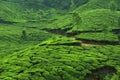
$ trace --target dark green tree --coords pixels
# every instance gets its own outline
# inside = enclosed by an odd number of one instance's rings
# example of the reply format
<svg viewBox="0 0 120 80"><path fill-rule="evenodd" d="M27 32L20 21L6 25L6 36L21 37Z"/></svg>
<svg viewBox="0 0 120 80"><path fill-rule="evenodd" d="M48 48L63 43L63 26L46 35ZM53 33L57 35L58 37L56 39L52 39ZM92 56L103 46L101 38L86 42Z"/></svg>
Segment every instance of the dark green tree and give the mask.
<svg viewBox="0 0 120 80"><path fill-rule="evenodd" d="M24 40L28 39L27 38L27 34L25 28L22 32L21 38Z"/></svg>
<svg viewBox="0 0 120 80"><path fill-rule="evenodd" d="M82 22L82 18L80 17L78 13L72 13L72 19L73 25L75 28L75 25L78 30L80 25L81 27Z"/></svg>
<svg viewBox="0 0 120 80"><path fill-rule="evenodd" d="M112 0L109 5L110 10L113 12L117 10L117 5L114 0Z"/></svg>

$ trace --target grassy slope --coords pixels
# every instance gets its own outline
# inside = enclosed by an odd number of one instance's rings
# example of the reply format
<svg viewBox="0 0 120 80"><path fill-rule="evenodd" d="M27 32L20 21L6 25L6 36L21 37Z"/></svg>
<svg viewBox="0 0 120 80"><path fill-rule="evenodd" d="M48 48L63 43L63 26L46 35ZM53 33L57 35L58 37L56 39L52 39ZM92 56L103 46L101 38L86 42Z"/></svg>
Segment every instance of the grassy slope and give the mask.
<svg viewBox="0 0 120 80"><path fill-rule="evenodd" d="M0 17L4 20L10 21L13 22L24 22L25 21L21 14L22 14L23 9L22 8L20 5L21 4L15 3L10 2L2 1L0 3Z"/></svg>
<svg viewBox="0 0 120 80"><path fill-rule="evenodd" d="M87 10L100 9L109 9L109 5L111 1L111 0L88 0L90 1L86 4L77 8L75 11L82 12L86 11ZM112 0L114 1L115 1L118 6L119 9L119 5L120 3L118 1L120 0Z"/></svg>
<svg viewBox="0 0 120 80"><path fill-rule="evenodd" d="M120 12L119 11L113 12L109 10L111 9L95 9L91 10L85 11L81 13L79 13L79 14L82 19L82 24L79 25L78 29L75 27L77 26L73 26L73 30L80 30L80 31L89 30L95 30L93 29L101 30L105 28L103 27L106 27L110 29L114 29L118 28L118 17L120 16Z"/></svg>
<svg viewBox="0 0 120 80"><path fill-rule="evenodd" d="M17 3L10 2L8 1L4 1L4 0L0 2L0 18L4 21L16 22L20 22L21 23L13 24L0 23L0 56L1 54L0 58L2 58L7 55L13 53L15 51L20 51L22 49L32 46L41 42L46 39L51 37L52 36L54 35L47 33L43 31L41 31L38 29L47 25L45 25L47 21L46 17L44 20L44 17L41 21L41 23L37 22L38 23L32 23L30 22L26 23L25 24L26 20L31 20L36 18L36 15L37 13L31 9L28 8L27 11L27 13L24 13L24 9L26 12L26 6L21 6L21 4ZM21 40L21 36L23 28L24 29L26 29L27 35L27 41L25 40ZM46 16L49 11L49 10L47 11L43 11L43 16ZM35 28L30 28L33 27L37 27L37 29ZM44 23L42 23L42 20L43 20Z"/></svg>
<svg viewBox="0 0 120 80"><path fill-rule="evenodd" d="M56 36L43 32L39 32L40 27L41 28L56 28L61 27L59 28L71 27L73 27L69 25L66 25L71 23L71 16L67 14L56 12L49 17L46 10L46 12L44 12L44 17L42 17L43 22L39 23L27 23L26 22L25 27L32 27L37 26L37 29L30 28L26 28L28 34L35 33L33 36L29 35L29 40L24 42L20 40L21 32L23 29L20 24L12 25L6 25L0 24L0 37L1 51L0 49L1 53L2 56L6 54L12 53L14 54L10 55L2 60L1 59L0 68L0 79L5 80L13 80L17 79L22 80L30 80L28 79L37 80L39 79L44 80L84 80L85 75L91 71L89 70L95 69L99 67L107 65L112 66L113 66L117 69L118 73L120 68L119 60L120 62L119 55L119 48L120 46L107 46L87 47L76 47L70 46L72 47L66 46L46 46L40 47L42 46L37 46L30 48L27 48L28 47L34 46L34 44L38 44L44 40L46 40L52 36L56 37ZM110 0L89 0L91 1L75 10L78 12L80 12L80 14L83 20L83 24L79 27L81 31L82 30L89 30L93 29L93 27L98 29L99 28L103 29L104 25L110 28L117 28L117 19L120 15L119 11L113 14L110 10L106 9L102 9L104 8L108 8L108 4ZM0 15L3 19L13 21L19 22L23 22L24 20L21 15L19 8L21 11L21 7L18 4L14 3L6 2L2 2L4 3L0 3L3 7L0 7ZM23 50L18 52L18 50L26 48L28 49ZM30 15L30 13L27 17L32 20L33 18L31 19ZM14 19L13 17L15 13L16 14ZM32 16L35 15L33 12ZM58 19L56 20L54 22L54 19ZM10 47L11 43L13 45ZM113 21L113 23L110 22ZM6 6L3 5L8 5ZM11 13L9 14L6 13ZM60 40L63 41L65 40Z"/></svg>
<svg viewBox="0 0 120 80"><path fill-rule="evenodd" d="M0 24L0 44L1 44L0 46L1 50L0 48L1 54L0 52L1 57L2 59L2 57L11 53L13 53L13 52L18 50L18 51L22 49L26 48L30 46L32 46L41 42L44 40L45 40L51 37L52 36L54 35L47 33L43 31L41 31L38 29L28 28L24 28L23 26L16 24L12 25L4 24ZM26 29L27 36L27 40L22 40L21 37L23 28L24 29Z"/></svg>
<svg viewBox="0 0 120 80"><path fill-rule="evenodd" d="M95 28L99 29L102 29L107 26L108 28L112 28L113 29L117 27L118 27L117 24L119 22L117 22L119 15L120 17L120 12L116 12L114 13L112 12L108 9L95 9L97 10L93 10L87 11L81 14L83 18L83 24L81 25L84 25L79 28L93 29Z"/></svg>
<svg viewBox="0 0 120 80"><path fill-rule="evenodd" d="M110 11L109 7L110 5L111 0L90 0L88 3L82 6L79 7L74 11L80 13L81 18L82 16L83 22L82 26L78 27L82 29L80 30L85 29L94 29L94 27L98 29L101 27L104 27L104 25L108 27L113 27L111 28L116 27L117 27L117 19L120 15L120 12L119 11L114 13ZM118 0L113 0L115 1L117 5L119 5ZM87 27L89 28L86 28Z"/></svg>
<svg viewBox="0 0 120 80"><path fill-rule="evenodd" d="M83 21L81 26L79 26L79 29L82 30L88 30L96 28L99 29L99 28L101 29L105 26L112 28L116 28L117 26L117 20L120 15L120 12L118 11L117 10L114 14L112 11L111 12L109 8L110 0L90 0L88 3L81 6L74 10L74 11L79 13L82 18ZM71 15L70 14L66 14L68 15L62 16L60 18L58 17L59 19L55 21L51 27L54 27L55 25L55 28L57 23L58 26L56 27L60 27L62 28L67 27L71 27L73 26L64 26L67 24L71 23L72 19ZM73 28L75 31L76 27L74 25Z"/></svg>
<svg viewBox="0 0 120 80"><path fill-rule="evenodd" d="M95 10L91 10L85 11L81 13L78 14L80 15L82 19L82 23L79 27L80 32L81 31L86 30L92 30L96 29L100 30L101 28L101 30L105 28L103 27L107 27L111 29L115 29L118 28L118 20L117 22L119 15L120 17L120 12L118 11L114 12L114 13L108 9L93 9ZM67 14L63 16L58 16L53 19L57 19L56 21L52 22L50 23L52 24L47 24L48 26L46 27L51 28L62 28L73 27L73 30L79 30L75 28L77 27L75 26L68 25L73 22L71 22L72 20L72 16L69 14Z"/></svg>

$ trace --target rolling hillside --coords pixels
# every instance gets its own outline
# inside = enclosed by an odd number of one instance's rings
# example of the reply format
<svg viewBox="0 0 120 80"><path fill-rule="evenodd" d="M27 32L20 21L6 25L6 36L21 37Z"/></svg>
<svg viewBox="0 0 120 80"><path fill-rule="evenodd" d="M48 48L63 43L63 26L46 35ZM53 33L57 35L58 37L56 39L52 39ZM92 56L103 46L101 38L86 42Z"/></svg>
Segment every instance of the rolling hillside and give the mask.
<svg viewBox="0 0 120 80"><path fill-rule="evenodd" d="M120 49L120 9L119 4L120 6L120 0L0 0L0 80L120 80Z"/></svg>

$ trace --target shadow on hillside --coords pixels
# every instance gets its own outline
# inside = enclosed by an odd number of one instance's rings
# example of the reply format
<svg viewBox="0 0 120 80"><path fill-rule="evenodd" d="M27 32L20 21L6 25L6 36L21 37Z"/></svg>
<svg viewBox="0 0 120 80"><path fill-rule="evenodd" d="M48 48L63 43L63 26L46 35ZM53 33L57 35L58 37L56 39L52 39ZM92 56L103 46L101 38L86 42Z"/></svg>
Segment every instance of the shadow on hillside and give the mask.
<svg viewBox="0 0 120 80"><path fill-rule="evenodd" d="M46 31L47 31L47 32L56 34L63 35L67 36L66 33L68 30L72 29L71 26L70 28L60 29L62 28L52 29L47 28L41 29Z"/></svg>
<svg viewBox="0 0 120 80"><path fill-rule="evenodd" d="M2 19L0 19L0 24L13 24L17 22L15 22L7 21Z"/></svg>
<svg viewBox="0 0 120 80"><path fill-rule="evenodd" d="M117 41L112 41L100 40L92 40L80 38L76 38L76 40L81 40L82 42L87 44L88 42L88 44L101 45L119 45L119 42Z"/></svg>
<svg viewBox="0 0 120 80"><path fill-rule="evenodd" d="M51 44L53 43L49 44L42 44L39 46L46 46L44 45L51 46L62 46L60 45L65 46L81 46L81 42L70 42L68 43L61 43Z"/></svg>
<svg viewBox="0 0 120 80"><path fill-rule="evenodd" d="M102 32L102 30L98 30L94 31L94 30L80 31L73 31L68 33L66 32L72 29L72 27L63 29L59 28L55 29L45 28L41 30L44 30L51 33L62 35L69 37L73 37L79 34L84 33L89 33Z"/></svg>
<svg viewBox="0 0 120 80"><path fill-rule="evenodd" d="M56 34L63 35L67 37L74 37L78 34L85 33L91 33L102 32L102 30L98 30L94 31L95 30L81 31L74 31L70 33L68 33L66 32L70 30L73 28L67 28L63 29L59 28L55 29L43 28L45 29L41 29L50 33ZM79 40L83 42L83 43L97 45L119 45L119 42L118 41L114 41L100 40L92 40L80 38L76 38L74 39ZM116 34L119 34L120 30L120 29L113 29L112 32Z"/></svg>
<svg viewBox="0 0 120 80"><path fill-rule="evenodd" d="M103 79L107 76L112 77L117 71L114 67L110 66L103 66L103 67L95 69L96 70L91 70L91 73L90 73L85 76L85 80L105 80Z"/></svg>

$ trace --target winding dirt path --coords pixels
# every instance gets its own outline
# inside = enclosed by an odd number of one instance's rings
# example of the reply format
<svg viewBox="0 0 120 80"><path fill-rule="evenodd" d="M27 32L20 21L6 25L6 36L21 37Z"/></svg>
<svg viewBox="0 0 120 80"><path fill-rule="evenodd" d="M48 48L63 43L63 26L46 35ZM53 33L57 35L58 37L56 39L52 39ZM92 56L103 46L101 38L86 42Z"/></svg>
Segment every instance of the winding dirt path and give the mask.
<svg viewBox="0 0 120 80"><path fill-rule="evenodd" d="M97 44L88 43L82 42L81 46L97 46ZM76 38L74 37L68 37L72 40L76 40Z"/></svg>
<svg viewBox="0 0 120 80"><path fill-rule="evenodd" d="M82 46L96 46L98 45L94 44L82 43Z"/></svg>

